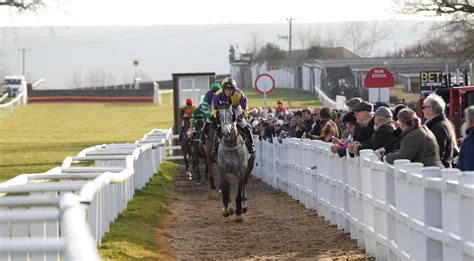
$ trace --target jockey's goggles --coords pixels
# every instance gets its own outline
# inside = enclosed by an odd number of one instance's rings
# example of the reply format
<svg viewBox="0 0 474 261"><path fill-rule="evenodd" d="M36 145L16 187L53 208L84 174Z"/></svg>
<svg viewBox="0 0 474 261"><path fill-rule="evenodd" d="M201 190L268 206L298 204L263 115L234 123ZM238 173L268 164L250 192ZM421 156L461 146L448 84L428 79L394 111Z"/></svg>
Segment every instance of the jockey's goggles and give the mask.
<svg viewBox="0 0 474 261"><path fill-rule="evenodd" d="M235 89L235 87L231 84L224 84L223 89Z"/></svg>

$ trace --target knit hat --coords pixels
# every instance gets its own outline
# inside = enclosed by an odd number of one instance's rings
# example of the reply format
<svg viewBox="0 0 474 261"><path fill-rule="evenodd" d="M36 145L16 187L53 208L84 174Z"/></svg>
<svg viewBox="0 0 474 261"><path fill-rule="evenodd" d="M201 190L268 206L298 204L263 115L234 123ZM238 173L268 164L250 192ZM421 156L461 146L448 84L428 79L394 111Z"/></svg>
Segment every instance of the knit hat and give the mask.
<svg viewBox="0 0 474 261"><path fill-rule="evenodd" d="M375 116L380 116L384 118L392 118L393 114L392 114L391 110L386 107L382 106L383 107L379 107L375 113Z"/></svg>

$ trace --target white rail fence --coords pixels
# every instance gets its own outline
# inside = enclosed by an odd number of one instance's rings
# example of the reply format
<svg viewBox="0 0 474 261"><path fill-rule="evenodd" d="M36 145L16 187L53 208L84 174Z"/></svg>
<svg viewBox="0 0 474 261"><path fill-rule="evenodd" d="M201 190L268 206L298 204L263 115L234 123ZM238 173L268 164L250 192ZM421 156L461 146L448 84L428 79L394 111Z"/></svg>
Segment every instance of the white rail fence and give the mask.
<svg viewBox="0 0 474 261"><path fill-rule="evenodd" d="M420 163L411 163L407 160L397 160L394 165L387 164L377 159L371 150L363 150L360 157L348 157L340 158L329 151L331 144L317 141L294 139L285 139L282 144L256 140L257 156L254 174L265 182L285 192L335 225L350 234L351 238L357 240L358 245L365 248L368 256L373 256L380 260L474 260L474 172L461 172L456 169L440 169L436 167L425 167Z"/></svg>
<svg viewBox="0 0 474 261"><path fill-rule="evenodd" d="M135 143L100 145L85 149L74 157L66 157L61 166L40 174L22 174L6 182L0 184L0 260L99 260L96 246L100 244L103 236L109 231L109 226L127 206L128 202L133 199L135 190L142 188L159 169L161 161L165 158L165 141L171 134L171 130L153 130Z"/></svg>
<svg viewBox="0 0 474 261"><path fill-rule="evenodd" d="M24 88L21 92L17 93L16 97L6 103L2 104L0 104L0 117L6 117L12 114L17 110L19 106L26 105L28 100L27 89L28 88ZM1 99L3 101L2 102L6 100L7 96L3 95Z"/></svg>

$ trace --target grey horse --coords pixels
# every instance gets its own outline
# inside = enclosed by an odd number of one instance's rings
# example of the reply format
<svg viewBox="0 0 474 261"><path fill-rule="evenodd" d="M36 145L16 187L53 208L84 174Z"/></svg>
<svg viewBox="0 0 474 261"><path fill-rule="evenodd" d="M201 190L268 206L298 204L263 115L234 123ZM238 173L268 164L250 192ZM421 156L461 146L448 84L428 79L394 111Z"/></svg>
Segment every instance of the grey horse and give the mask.
<svg viewBox="0 0 474 261"><path fill-rule="evenodd" d="M245 141L243 137L239 132L235 119L236 119L236 114L233 108L226 103L219 104L218 116L220 121L222 137L219 138L218 158L217 162L220 176L220 188L222 192L223 206L223 216L227 217L234 214L234 210L231 203L230 194L231 185L228 179L228 174L235 174L238 178L238 188L236 198L236 205L235 214L240 217L241 214L247 212L246 197L246 187L250 173L252 171L255 158L255 154L250 155L245 145Z"/></svg>

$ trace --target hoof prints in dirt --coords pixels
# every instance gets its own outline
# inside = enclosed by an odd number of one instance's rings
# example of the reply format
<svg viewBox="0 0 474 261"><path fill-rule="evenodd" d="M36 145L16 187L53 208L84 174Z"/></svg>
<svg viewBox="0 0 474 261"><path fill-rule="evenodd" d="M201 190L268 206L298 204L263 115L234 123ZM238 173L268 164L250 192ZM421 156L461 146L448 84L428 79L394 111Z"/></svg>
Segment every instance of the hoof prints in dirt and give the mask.
<svg viewBox="0 0 474 261"><path fill-rule="evenodd" d="M199 185L197 182L196 175L192 170L191 173L191 180L190 178L184 169L180 166L174 177L174 190L177 192L191 194L199 193L203 193L209 191L210 191L209 185L209 181L202 178L201 179Z"/></svg>
<svg viewBox="0 0 474 261"><path fill-rule="evenodd" d="M349 235L332 227L329 223L312 211L305 208L284 193L269 186L254 178L249 179L247 191L248 214L243 215L243 222L236 222L234 216L226 218L222 216L222 201L217 195L217 190L210 190L208 182L199 185L186 179L184 168L180 168L175 176L175 185L176 199L172 204L173 212L170 245L177 259L232 259L255 258L338 258L354 260L365 260L364 251L357 247L356 241L350 240ZM235 204L236 177L231 177L233 205Z"/></svg>

